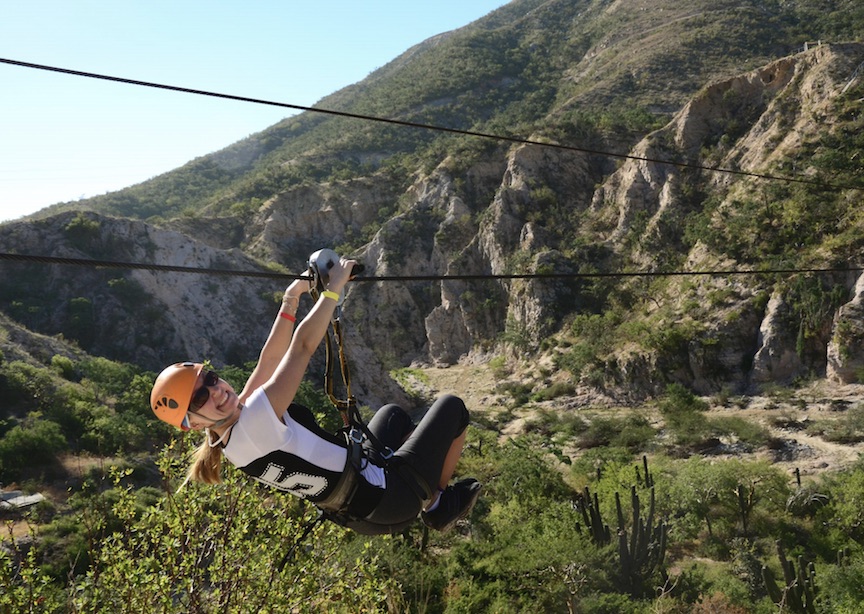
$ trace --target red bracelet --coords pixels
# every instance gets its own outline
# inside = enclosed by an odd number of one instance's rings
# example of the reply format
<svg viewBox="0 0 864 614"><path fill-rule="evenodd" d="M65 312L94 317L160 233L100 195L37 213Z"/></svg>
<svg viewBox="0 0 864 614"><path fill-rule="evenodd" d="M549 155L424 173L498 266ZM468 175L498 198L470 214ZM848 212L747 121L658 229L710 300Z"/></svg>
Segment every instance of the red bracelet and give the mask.
<svg viewBox="0 0 864 614"><path fill-rule="evenodd" d="M294 315L284 312L280 312L279 315L281 317L288 320L293 323L294 322L296 322L296 318Z"/></svg>

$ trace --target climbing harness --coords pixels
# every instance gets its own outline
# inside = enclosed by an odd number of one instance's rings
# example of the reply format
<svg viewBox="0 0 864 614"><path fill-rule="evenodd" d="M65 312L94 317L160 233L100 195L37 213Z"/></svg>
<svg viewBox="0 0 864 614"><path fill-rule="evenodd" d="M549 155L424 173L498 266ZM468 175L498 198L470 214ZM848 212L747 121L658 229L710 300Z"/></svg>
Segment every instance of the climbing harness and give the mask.
<svg viewBox="0 0 864 614"><path fill-rule="evenodd" d="M381 442L368 428L359 411L356 398L351 394L351 380L341 319L344 289L331 320L331 325L325 338L326 362L324 378L326 392L331 402L340 411L343 422L342 430L345 434L349 449L350 464L360 480L359 473L362 469L365 456L363 445L364 440L368 441L384 467L388 465L394 454L393 450ZM313 277L313 285L312 292L315 299L323 292L329 279L329 271L339 260L339 256L332 250L324 248L310 255L308 264ZM391 464L391 469L398 471L414 491L420 502L430 501L436 491L409 464ZM338 398L334 392L334 343L337 348L340 369L345 395L344 399ZM355 265L352 276L363 271L362 265Z"/></svg>

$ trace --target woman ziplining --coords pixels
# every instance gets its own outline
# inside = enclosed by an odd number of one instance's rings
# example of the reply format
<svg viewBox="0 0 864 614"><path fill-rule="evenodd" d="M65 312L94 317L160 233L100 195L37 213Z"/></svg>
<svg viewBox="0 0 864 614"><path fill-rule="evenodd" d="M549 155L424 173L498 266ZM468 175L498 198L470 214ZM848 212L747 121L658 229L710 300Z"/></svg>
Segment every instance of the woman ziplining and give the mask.
<svg viewBox="0 0 864 614"><path fill-rule="evenodd" d="M471 477L450 484L464 445L470 415L461 399L447 394L436 400L417 425L400 406L391 403L379 409L363 430L352 429L350 437L329 433L318 425L309 409L293 402L312 356L323 340L357 262L336 257L331 263L315 304L294 329L300 297L316 288L307 278L296 279L288 287L255 367L239 395L230 384L199 362L183 362L168 366L158 375L151 393L151 407L158 418L182 430L203 430L205 439L196 452L187 478L211 484L220 483L222 455L242 471L270 486L308 500L331 519L362 534L373 535L399 532L411 525L419 515L427 527L446 532L470 512L479 496L481 484Z"/></svg>

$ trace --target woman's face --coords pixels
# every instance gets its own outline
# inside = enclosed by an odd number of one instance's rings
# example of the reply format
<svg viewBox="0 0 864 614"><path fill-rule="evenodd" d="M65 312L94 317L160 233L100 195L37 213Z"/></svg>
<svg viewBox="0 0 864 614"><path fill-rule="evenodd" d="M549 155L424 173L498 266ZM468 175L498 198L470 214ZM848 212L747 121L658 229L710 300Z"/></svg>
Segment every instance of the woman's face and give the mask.
<svg viewBox="0 0 864 614"><path fill-rule="evenodd" d="M192 406L189 412L189 421L192 428L199 430L213 425L213 423L229 418L239 411L239 398L231 385L211 371L204 370L199 375L194 389Z"/></svg>

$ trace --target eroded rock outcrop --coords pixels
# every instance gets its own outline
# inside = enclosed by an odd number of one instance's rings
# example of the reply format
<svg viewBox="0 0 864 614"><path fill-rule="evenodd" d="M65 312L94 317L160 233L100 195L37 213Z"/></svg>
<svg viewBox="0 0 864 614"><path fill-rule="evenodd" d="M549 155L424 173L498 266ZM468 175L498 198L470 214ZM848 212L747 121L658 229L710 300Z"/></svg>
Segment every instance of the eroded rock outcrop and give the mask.
<svg viewBox="0 0 864 614"><path fill-rule="evenodd" d="M796 331L790 329L788 323L790 319L789 309L781 293L774 292L769 300L765 315L759 328L758 349L754 357L753 370L753 381L762 383L773 381L785 382L802 373L804 366L796 350Z"/></svg>
<svg viewBox="0 0 864 614"><path fill-rule="evenodd" d="M267 294L276 286L254 278L110 267L28 264L10 264L0 268L0 282L10 303L9 311L31 329L46 334L63 333L91 353L156 369L170 362L189 359L208 359L217 364L238 364L255 357L265 338L277 304ZM262 270L258 264L238 250L219 250L175 231L160 229L142 222L85 213L65 213L39 221L8 224L0 227L1 251L75 259L149 264L205 270L210 269L249 271ZM18 315L16 305L24 310Z"/></svg>
<svg viewBox="0 0 864 614"><path fill-rule="evenodd" d="M842 383L860 383L864 369L864 275L860 275L854 289L854 295L851 301L841 307L838 311L833 324L832 336L827 348L827 378Z"/></svg>

